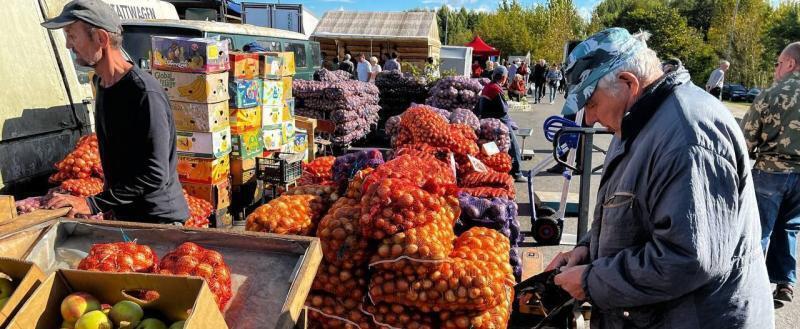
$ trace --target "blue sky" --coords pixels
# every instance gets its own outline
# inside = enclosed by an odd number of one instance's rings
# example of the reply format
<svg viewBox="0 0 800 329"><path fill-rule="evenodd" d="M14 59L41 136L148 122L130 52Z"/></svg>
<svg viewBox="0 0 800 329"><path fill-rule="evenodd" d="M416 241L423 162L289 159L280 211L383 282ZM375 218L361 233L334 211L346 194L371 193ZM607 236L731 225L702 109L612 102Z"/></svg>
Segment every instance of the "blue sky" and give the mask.
<svg viewBox="0 0 800 329"><path fill-rule="evenodd" d="M327 11L332 10L365 11L401 11L416 8L438 8L444 4L455 8L459 8L463 6L469 9L487 11L491 11L495 9L500 1L484 0L389 0L295 0L286 1L268 0L240 0L247 2L263 2L274 3L278 2L287 3L301 3L314 13L317 17L321 17ZM600 0L574 0L574 1L580 12L585 17L589 17L592 10ZM542 3L546 0L519 0L524 5L530 5L534 3Z"/></svg>

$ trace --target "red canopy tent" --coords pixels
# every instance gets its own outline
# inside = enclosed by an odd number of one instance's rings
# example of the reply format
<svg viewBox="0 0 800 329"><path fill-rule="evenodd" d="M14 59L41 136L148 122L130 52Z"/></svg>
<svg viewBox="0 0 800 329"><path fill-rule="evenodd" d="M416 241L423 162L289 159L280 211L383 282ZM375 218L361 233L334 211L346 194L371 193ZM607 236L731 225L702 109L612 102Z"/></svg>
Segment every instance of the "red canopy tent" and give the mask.
<svg viewBox="0 0 800 329"><path fill-rule="evenodd" d="M476 35L473 40L464 46L473 48L473 56L500 56L500 51L493 47L485 43L480 37Z"/></svg>

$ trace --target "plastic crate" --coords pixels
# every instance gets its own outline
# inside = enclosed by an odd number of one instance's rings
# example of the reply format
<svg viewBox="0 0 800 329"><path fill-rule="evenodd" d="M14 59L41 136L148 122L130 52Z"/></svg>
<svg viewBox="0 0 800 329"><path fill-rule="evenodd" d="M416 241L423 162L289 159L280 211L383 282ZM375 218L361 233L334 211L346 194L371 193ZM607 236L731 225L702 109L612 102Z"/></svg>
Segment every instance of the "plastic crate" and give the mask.
<svg viewBox="0 0 800 329"><path fill-rule="evenodd" d="M274 153L268 157L256 157L256 174L259 179L268 183L277 184L289 184L299 179L302 173L302 167L303 155L291 153Z"/></svg>

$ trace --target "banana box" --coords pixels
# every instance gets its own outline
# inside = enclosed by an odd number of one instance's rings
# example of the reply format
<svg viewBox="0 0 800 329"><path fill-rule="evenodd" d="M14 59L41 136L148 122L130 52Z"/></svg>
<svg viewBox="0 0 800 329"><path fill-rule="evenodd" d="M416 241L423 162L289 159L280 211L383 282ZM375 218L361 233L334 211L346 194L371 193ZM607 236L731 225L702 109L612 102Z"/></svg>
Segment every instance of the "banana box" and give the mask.
<svg viewBox="0 0 800 329"><path fill-rule="evenodd" d="M228 208L231 203L231 179L224 179L226 180L210 184L203 183L181 182L183 187L189 195L208 201L218 210Z"/></svg>
<svg viewBox="0 0 800 329"><path fill-rule="evenodd" d="M279 124L277 125L266 126L262 129L262 133L265 149L270 150L279 150L283 144L283 126Z"/></svg>
<svg viewBox="0 0 800 329"><path fill-rule="evenodd" d="M179 156L177 170L180 181L199 183L205 183L209 184L219 182L227 179L231 172L230 157L226 155L219 158L213 159L194 158L194 157Z"/></svg>
<svg viewBox="0 0 800 329"><path fill-rule="evenodd" d="M270 106L262 105L262 126L267 127L265 126L270 126L277 125L281 124L283 116L284 106L280 105L274 106Z"/></svg>
<svg viewBox="0 0 800 329"><path fill-rule="evenodd" d="M281 140L282 144L289 144L294 142L295 128L294 122L292 119L291 121L285 122L281 124L282 129Z"/></svg>
<svg viewBox="0 0 800 329"><path fill-rule="evenodd" d="M247 80L237 79L229 82L228 88L230 100L230 106L237 108L249 108L258 106L260 101L259 86L259 80Z"/></svg>
<svg viewBox="0 0 800 329"><path fill-rule="evenodd" d="M292 121L294 120L295 112L294 114L295 108L295 102L294 98L288 98L284 104L281 109L281 119L283 122Z"/></svg>
<svg viewBox="0 0 800 329"><path fill-rule="evenodd" d="M262 80L262 84L263 86L262 90L261 101L262 105L271 106L282 106L285 100L283 90L283 85L282 81L278 80Z"/></svg>
<svg viewBox="0 0 800 329"><path fill-rule="evenodd" d="M248 159L253 158L262 153L264 146L260 128L259 127L236 134L232 134L231 138L232 142L232 155L237 158Z"/></svg>
<svg viewBox="0 0 800 329"><path fill-rule="evenodd" d="M256 169L256 158L245 159L239 158L235 158L231 160L231 169L232 185L237 186L251 183L255 181ZM234 202L237 200L233 200Z"/></svg>
<svg viewBox="0 0 800 329"><path fill-rule="evenodd" d="M188 73L157 70L152 70L153 76L157 79L164 89L170 100L175 101L198 103L217 103L229 100L228 85L228 72L214 73Z"/></svg>
<svg viewBox="0 0 800 329"><path fill-rule="evenodd" d="M152 62L152 68L160 70L164 70L195 73L209 73L226 71L230 69L229 56L229 40L222 40L218 38L192 38L180 37L152 36L151 41L153 55Z"/></svg>
<svg viewBox="0 0 800 329"><path fill-rule="evenodd" d="M232 108L230 111L230 118L231 134L238 134L248 130L256 129L262 127L262 108L258 106L251 108Z"/></svg>
<svg viewBox="0 0 800 329"><path fill-rule="evenodd" d="M295 57L295 52L281 52L276 54L282 58L281 65L281 71L282 77L287 76L292 76L296 74Z"/></svg>
<svg viewBox="0 0 800 329"><path fill-rule="evenodd" d="M284 99L288 100L289 99L293 97L293 90L292 86L293 82L293 77L291 76L286 76L281 79L283 85Z"/></svg>
<svg viewBox="0 0 800 329"><path fill-rule="evenodd" d="M230 66L231 66L229 73L233 79L253 79L257 77L260 72L259 67L259 54L254 53L230 52L229 57Z"/></svg>
<svg viewBox="0 0 800 329"><path fill-rule="evenodd" d="M228 127L212 132L194 132L176 131L177 143L177 151L179 155L193 157L211 159L219 158L231 152L231 137L230 128Z"/></svg>
<svg viewBox="0 0 800 329"><path fill-rule="evenodd" d="M185 131L210 132L220 130L230 125L230 119L228 102L206 103L193 103L174 101L170 101L171 106L173 113L173 117L175 124L177 130Z"/></svg>
<svg viewBox="0 0 800 329"><path fill-rule="evenodd" d="M283 60L279 54L275 52L267 52L265 53L259 53L259 76L266 79L280 79L283 77L282 66L282 62Z"/></svg>
<svg viewBox="0 0 800 329"><path fill-rule="evenodd" d="M294 143L292 143L292 148L291 152L297 154L304 154L304 162L309 162L308 145L308 134L306 130L296 129L294 137Z"/></svg>

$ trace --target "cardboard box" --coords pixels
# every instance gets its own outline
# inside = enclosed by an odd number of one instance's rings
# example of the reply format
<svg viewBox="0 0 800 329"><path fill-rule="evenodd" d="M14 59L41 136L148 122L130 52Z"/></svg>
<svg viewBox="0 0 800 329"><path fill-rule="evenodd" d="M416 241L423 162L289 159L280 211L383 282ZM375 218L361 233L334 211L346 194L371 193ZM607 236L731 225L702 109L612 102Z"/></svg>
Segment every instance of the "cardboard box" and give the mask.
<svg viewBox="0 0 800 329"><path fill-rule="evenodd" d="M232 227L233 217L228 208L223 209L215 210L211 215L209 219L210 223L209 227L216 228L228 228Z"/></svg>
<svg viewBox="0 0 800 329"><path fill-rule="evenodd" d="M229 82L229 88L228 86L230 100L229 101L231 107L238 108L249 108L258 106L260 101L259 86L260 82L257 80L249 80L237 79Z"/></svg>
<svg viewBox="0 0 800 329"><path fill-rule="evenodd" d="M259 53L259 65L260 77L268 79L280 79L283 77L282 68L282 59L279 53L273 52L267 52L265 53Z"/></svg>
<svg viewBox="0 0 800 329"><path fill-rule="evenodd" d="M262 152L264 148L263 140L261 134L260 128L255 128L239 133L241 134L232 134L232 150L231 154L235 157L246 159L254 158Z"/></svg>
<svg viewBox="0 0 800 329"><path fill-rule="evenodd" d="M294 120L295 112L295 102L294 98L290 98L285 100L285 102L281 112L281 118L283 122L292 121Z"/></svg>
<svg viewBox="0 0 800 329"><path fill-rule="evenodd" d="M283 143L283 136L282 138L283 129L282 125L273 125L269 126L265 126L262 130L262 133L264 144L266 150L279 150Z"/></svg>
<svg viewBox="0 0 800 329"><path fill-rule="evenodd" d="M234 196L232 201L234 204L236 199L235 194L236 187L241 185L250 183L255 181L256 166L256 162L255 157L249 159L235 158L231 160L231 171L232 183L234 187Z"/></svg>
<svg viewBox="0 0 800 329"><path fill-rule="evenodd" d="M153 55L152 64L152 68L162 70L196 73L209 73L226 71L230 68L229 59L229 40L220 40L217 38L196 38L152 36L151 41Z"/></svg>
<svg viewBox="0 0 800 329"><path fill-rule="evenodd" d="M211 184L206 184L186 182L181 182L183 187L189 195L205 200L211 203L215 210L227 208L231 205L231 182L228 178L223 181Z"/></svg>
<svg viewBox="0 0 800 329"><path fill-rule="evenodd" d="M295 129L294 122L292 119L291 121L282 123L281 128L282 126L282 144L293 144L294 142Z"/></svg>
<svg viewBox="0 0 800 329"><path fill-rule="evenodd" d="M0 328L6 328L6 324L13 318L22 306L45 279L44 273L34 264L30 262L11 258L0 257L0 273L10 278L15 287L13 292L8 298L7 302L0 309Z"/></svg>
<svg viewBox="0 0 800 329"><path fill-rule="evenodd" d="M316 119L299 116L295 116L295 124L297 129L301 129L306 131L308 136L308 145L307 149L309 150L308 159L309 161L313 161L315 158L316 146L314 143L314 139L317 123Z"/></svg>
<svg viewBox="0 0 800 329"><path fill-rule="evenodd" d="M212 132L195 132L177 131L177 150L179 155L193 157L212 159L221 157L231 152L231 140L230 127L224 129Z"/></svg>
<svg viewBox="0 0 800 329"><path fill-rule="evenodd" d="M5 222L9 222L13 220L17 217L17 211L15 201L13 196L7 195L0 195L0 225Z"/></svg>
<svg viewBox="0 0 800 329"><path fill-rule="evenodd" d="M243 109L233 108L230 111L230 125L232 134L240 133L247 130L256 129L262 127L262 109L261 105L256 107Z"/></svg>
<svg viewBox="0 0 800 329"><path fill-rule="evenodd" d="M186 320L185 329L207 329L228 328L226 323L214 300L213 295L203 279L196 277L189 277L134 273L111 273L73 270L59 270L48 277L25 304L9 325L8 329L43 329L60 328L62 321L60 306L63 299L68 295L75 292L85 292L97 298L101 303L112 305L123 300L129 300L142 306L146 313L155 312L161 314L168 325L181 320ZM152 290L158 292L159 298L148 302L132 297L127 293L138 290Z"/></svg>
<svg viewBox="0 0 800 329"><path fill-rule="evenodd" d="M304 162L309 162L308 141L308 134L305 130L297 129L295 131L292 153L300 154L304 154Z"/></svg>
<svg viewBox="0 0 800 329"><path fill-rule="evenodd" d="M199 132L210 132L220 130L229 126L229 111L228 102L220 102L207 104L199 103L193 103L174 101L170 101L173 113L174 122L177 130Z"/></svg>
<svg viewBox="0 0 800 329"><path fill-rule="evenodd" d="M229 56L230 68L229 73L232 78L237 79L253 79L259 75L259 54L254 53L230 52Z"/></svg>
<svg viewBox="0 0 800 329"><path fill-rule="evenodd" d="M180 180L186 182L205 183L209 184L222 181L228 178L231 172L230 158L227 154L221 157L214 159L209 159L179 156L177 170Z"/></svg>
<svg viewBox="0 0 800 329"><path fill-rule="evenodd" d="M294 52L281 52L277 54L281 57L281 72L282 76L292 76L296 74L295 60L295 56Z"/></svg>
<svg viewBox="0 0 800 329"><path fill-rule="evenodd" d="M282 81L278 80L262 80L263 87L262 91L261 100L262 105L271 106L283 106L285 101L283 91L283 85Z"/></svg>
<svg viewBox="0 0 800 329"><path fill-rule="evenodd" d="M293 86L292 88L293 81L293 77L291 76L284 76L282 78L284 97L284 99L289 99L293 97Z"/></svg>
<svg viewBox="0 0 800 329"><path fill-rule="evenodd" d="M164 89L170 100L195 103L214 103L228 101L229 97L228 90L228 72L214 73L187 73L156 70L152 70L153 76L157 79Z"/></svg>
<svg viewBox="0 0 800 329"><path fill-rule="evenodd" d="M283 112L285 106L281 105L276 105L272 106L266 105L262 105L262 126L266 127L267 126L279 125L282 121Z"/></svg>

